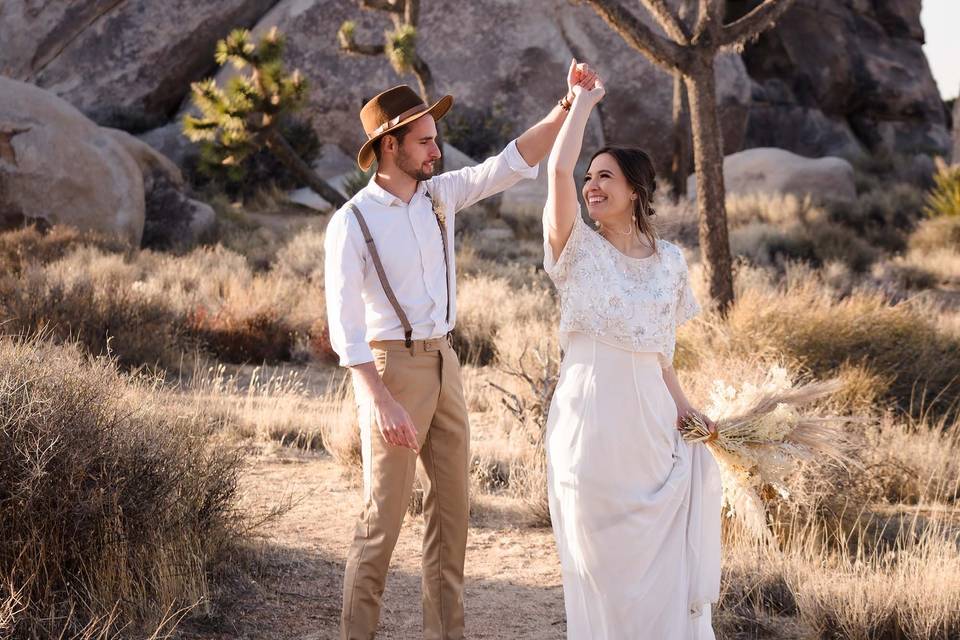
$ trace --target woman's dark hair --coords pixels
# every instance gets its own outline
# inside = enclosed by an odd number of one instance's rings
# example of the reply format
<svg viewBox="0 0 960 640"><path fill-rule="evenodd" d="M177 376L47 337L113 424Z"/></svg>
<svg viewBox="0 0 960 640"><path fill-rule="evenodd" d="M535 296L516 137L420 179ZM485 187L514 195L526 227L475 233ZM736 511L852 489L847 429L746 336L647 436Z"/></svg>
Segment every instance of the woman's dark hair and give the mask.
<svg viewBox="0 0 960 640"><path fill-rule="evenodd" d="M638 196L634 208L634 221L641 235L646 238L653 249L657 252L657 234L650 218L656 214L652 202L656 187L656 174L653 162L648 153L636 147L614 146L605 146L594 153L590 160L590 166L596 158L603 154L609 154L614 158L624 175L629 185L634 189Z"/></svg>

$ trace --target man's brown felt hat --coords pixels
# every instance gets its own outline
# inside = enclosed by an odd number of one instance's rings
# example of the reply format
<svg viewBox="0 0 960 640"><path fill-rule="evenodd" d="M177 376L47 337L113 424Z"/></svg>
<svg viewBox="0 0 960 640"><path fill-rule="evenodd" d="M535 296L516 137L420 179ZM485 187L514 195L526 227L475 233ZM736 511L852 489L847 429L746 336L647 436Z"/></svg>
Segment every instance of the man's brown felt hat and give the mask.
<svg viewBox="0 0 960 640"><path fill-rule="evenodd" d="M453 97L447 94L428 108L418 94L406 85L399 85L383 92L368 101L361 110L360 117L368 139L361 148L357 157L358 166L365 171L369 169L375 158L373 147L374 142L385 135L428 114L432 115L435 120L440 120L453 104Z"/></svg>

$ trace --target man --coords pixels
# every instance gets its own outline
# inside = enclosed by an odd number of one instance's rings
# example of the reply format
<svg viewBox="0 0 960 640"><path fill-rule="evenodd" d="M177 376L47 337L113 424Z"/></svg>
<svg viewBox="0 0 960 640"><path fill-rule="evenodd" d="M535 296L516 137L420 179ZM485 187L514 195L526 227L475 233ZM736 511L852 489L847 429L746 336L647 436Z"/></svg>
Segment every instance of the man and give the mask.
<svg viewBox="0 0 960 640"><path fill-rule="evenodd" d="M537 166L548 153L569 109L569 87L596 77L590 69L573 61L567 76L568 93L548 115L495 156L478 165L435 176L432 167L442 154L436 143L436 125L453 103L447 95L428 108L411 88L401 85L377 95L359 113L368 139L358 154L358 165L366 171L377 159L377 174L329 222L325 242L326 295L331 342L343 365L351 370L358 405L363 459L363 512L356 527L345 570L341 638L347 640L374 638L388 566L410 498L418 454L424 495L423 585L423 627L425 639L455 640L464 637L463 576L468 517L469 426L458 361L448 341L456 313L453 231L455 212L537 174Z"/></svg>

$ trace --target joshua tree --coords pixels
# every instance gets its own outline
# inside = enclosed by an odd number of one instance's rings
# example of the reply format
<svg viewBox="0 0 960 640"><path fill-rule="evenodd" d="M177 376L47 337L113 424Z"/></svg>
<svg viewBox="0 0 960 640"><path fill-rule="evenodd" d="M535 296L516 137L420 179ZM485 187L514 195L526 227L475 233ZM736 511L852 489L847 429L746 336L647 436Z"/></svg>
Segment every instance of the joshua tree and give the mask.
<svg viewBox="0 0 960 640"><path fill-rule="evenodd" d="M284 38L274 27L255 45L251 40L250 31L243 29L234 30L226 39L217 42L216 61L221 65L231 62L238 71L250 68L250 75L240 73L229 80L225 90L219 87L213 78L192 84L193 102L203 115L199 117L188 116L184 122L184 133L191 140L202 144L201 151L203 160L227 167L238 178L242 177L244 161L264 146L300 181L336 207L345 203L344 197L313 171L280 133L278 126L282 116L300 109L306 95L306 82L297 69L290 74L285 71L282 58Z"/></svg>
<svg viewBox="0 0 960 640"><path fill-rule="evenodd" d="M417 50L417 27L420 11L420 0L358 0L361 9L377 10L387 12L393 22L393 29L386 31L384 44L360 44L355 41L356 24L352 21L344 21L338 32L338 38L341 50L350 53L371 56L385 55L396 72L401 75L412 73L416 78L421 98L429 105L437 96L432 73L428 65L420 56ZM436 141L442 150L442 140L438 122L438 136ZM443 172L443 158L437 164L437 172Z"/></svg>
<svg viewBox="0 0 960 640"><path fill-rule="evenodd" d="M716 56L720 50L738 48L772 26L794 0L764 0L750 12L730 24L723 24L725 2L721 0L697 0L697 17L692 29L673 12L666 0L640 0L664 31L666 38L656 33L623 6L619 0L584 0L631 46L671 74L678 73L682 76L689 98L697 189L699 220L698 236L709 283L709 292L721 314L726 314L733 301L732 265L727 230L723 173L723 147L717 108L714 68Z"/></svg>
<svg viewBox="0 0 960 640"><path fill-rule="evenodd" d="M691 164L690 133L690 116L686 90L682 73L674 69L673 74L672 122L673 128L673 144L671 164L671 175L672 199L676 203L687 194L687 178ZM688 24L688 19L693 13L693 0L679 0L678 18L681 23Z"/></svg>

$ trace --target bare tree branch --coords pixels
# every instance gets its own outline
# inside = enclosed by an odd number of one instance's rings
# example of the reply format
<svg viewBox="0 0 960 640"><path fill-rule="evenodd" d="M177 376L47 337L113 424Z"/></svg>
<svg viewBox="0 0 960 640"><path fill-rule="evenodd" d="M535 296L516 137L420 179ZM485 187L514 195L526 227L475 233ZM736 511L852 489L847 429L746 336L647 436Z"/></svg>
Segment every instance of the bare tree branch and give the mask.
<svg viewBox="0 0 960 640"><path fill-rule="evenodd" d="M360 6L364 9L385 11L395 13L403 13L404 7L395 0L360 0Z"/></svg>
<svg viewBox="0 0 960 640"><path fill-rule="evenodd" d="M371 56L383 55L385 52L385 44L380 44L376 45L370 44L360 44L348 39L340 36L340 49L349 53Z"/></svg>
<svg viewBox="0 0 960 640"><path fill-rule="evenodd" d="M596 13L616 32L630 45L645 55L652 61L669 71L680 68L685 58L683 47L658 35L622 6L618 0L583 0L588 4L593 7Z"/></svg>
<svg viewBox="0 0 960 640"><path fill-rule="evenodd" d="M688 45L690 40L690 35L685 26L672 11L667 5L665 0L642 0L643 4L654 17L667 34L670 37L680 45Z"/></svg>
<svg viewBox="0 0 960 640"><path fill-rule="evenodd" d="M755 37L764 31L772 27L788 8L793 4L794 0L765 0L763 3L741 18L723 28L721 36L720 46L727 46L742 43Z"/></svg>
<svg viewBox="0 0 960 640"><path fill-rule="evenodd" d="M412 69L413 73L417 79L423 99L428 104L437 97L434 87L434 83L432 73L426 62L417 54L414 59Z"/></svg>
<svg viewBox="0 0 960 640"><path fill-rule="evenodd" d="M416 27L418 23L420 11L420 0L406 0L404 8L404 20L406 24Z"/></svg>
<svg viewBox="0 0 960 640"><path fill-rule="evenodd" d="M719 40L719 36L722 26L724 4L722 0L698 0L698 12L696 24L694 28L693 37L694 42L709 46Z"/></svg>

